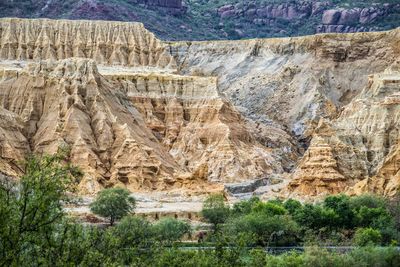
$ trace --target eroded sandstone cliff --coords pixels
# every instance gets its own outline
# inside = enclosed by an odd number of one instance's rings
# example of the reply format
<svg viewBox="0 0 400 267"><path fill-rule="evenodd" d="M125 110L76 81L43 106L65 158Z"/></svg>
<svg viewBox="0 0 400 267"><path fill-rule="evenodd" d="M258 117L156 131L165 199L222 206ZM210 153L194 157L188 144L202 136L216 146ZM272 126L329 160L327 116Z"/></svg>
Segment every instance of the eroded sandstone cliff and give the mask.
<svg viewBox="0 0 400 267"><path fill-rule="evenodd" d="M358 147L355 142L379 143L379 136L390 133L389 129L378 130L372 125L369 133L371 140L367 141L352 124L364 120L343 118L340 128L348 127L347 136L353 135L353 139L346 141L358 148L342 144L332 147L332 139L338 138L335 133L336 129L332 124L339 116L343 116L342 108L348 104L353 105L362 94L364 88L370 83L369 75L382 72L394 63L399 56L400 31L396 30L391 32L348 34L344 35L332 34L297 38L210 42L183 42L170 44L173 54L176 58L180 69L183 73L207 76L214 75L219 77L221 91L229 97L250 123L255 122L261 127L273 127L284 131L300 156L294 157L289 155L291 148L279 143L280 150L288 160L287 171L293 180L284 192L300 197L309 196L318 196L331 193L338 193L351 188L356 182L374 177L378 167L391 157L392 163L396 158L387 154L388 147L382 146ZM364 114L371 123L382 123L382 116ZM396 191L393 184L390 190L383 186L371 190L387 194ZM348 113L353 115L359 110L365 113L369 107L360 105ZM386 115L384 106L376 106L375 111ZM397 117L396 111L387 115L386 121ZM274 132L264 132L263 137L272 137ZM369 101L373 101L373 96L364 96ZM339 147L343 151L338 155ZM333 136L328 141L326 136ZM384 178L393 181L394 178Z"/></svg>
<svg viewBox="0 0 400 267"><path fill-rule="evenodd" d="M164 45L139 24L105 22L32 20L6 19L0 22L1 38L0 103L3 116L1 146L3 171L11 176L22 173L17 162L29 153L55 153L60 146L71 147L71 161L82 169L86 175L80 185L83 193L93 193L104 187L122 185L134 191L164 190L178 188L203 192L220 188L218 184L244 181L269 174L283 172L282 163L273 156L276 151L260 143L248 128L245 120L231 103L220 94L216 77L183 76L171 74L175 61Z"/></svg>
<svg viewBox="0 0 400 267"><path fill-rule="evenodd" d="M396 193L400 186L399 174L400 168L399 162L400 94L400 74L398 64L396 64L381 74L370 75L368 84L364 89L350 104L345 107L338 118L330 122L321 121L313 134L313 138L310 146L294 175L294 179L289 186L292 191L299 194L313 196L326 193L335 193L347 191L353 194L357 194L370 191L390 196Z"/></svg>
<svg viewBox="0 0 400 267"><path fill-rule="evenodd" d="M0 58L4 60L59 60L72 57L81 57L94 59L99 64L121 65L134 66L167 67L173 64L170 56L158 39L155 38L153 34L147 31L141 23L133 23L98 21L83 21L51 20L43 19L37 20L15 19L0 19Z"/></svg>
<svg viewBox="0 0 400 267"><path fill-rule="evenodd" d="M70 146L71 160L86 173L80 187L83 193L93 193L104 187L122 185L133 191L186 191L192 194L224 189L223 184L242 183L268 177L266 190L256 194L292 196L303 198L341 192L352 194L369 191L390 195L396 192L400 184L399 172L398 117L400 73L396 60L400 54L400 31L338 35L333 34L281 39L260 39L240 41L162 43L137 23L2 19L0 25L0 171L13 177L21 174L18 162L30 153L53 153L61 146Z"/></svg>

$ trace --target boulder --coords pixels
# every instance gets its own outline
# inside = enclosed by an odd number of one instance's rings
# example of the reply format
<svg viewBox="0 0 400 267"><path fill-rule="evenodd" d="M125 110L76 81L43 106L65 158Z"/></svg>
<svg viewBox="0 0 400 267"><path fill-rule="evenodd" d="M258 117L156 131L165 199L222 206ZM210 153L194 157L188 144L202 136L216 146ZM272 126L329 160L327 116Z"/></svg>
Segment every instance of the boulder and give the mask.
<svg viewBox="0 0 400 267"><path fill-rule="evenodd" d="M232 10L234 10L234 6L232 5L225 5L219 8L218 9L218 14L220 14L220 15L227 11Z"/></svg>
<svg viewBox="0 0 400 267"><path fill-rule="evenodd" d="M221 16L220 14L221 18L227 18L234 17L236 14L235 10L231 9L233 10L229 10L225 11L222 13L221 12Z"/></svg>
<svg viewBox="0 0 400 267"><path fill-rule="evenodd" d="M336 25L339 20L341 16L341 12L340 10L330 9L332 10L327 10L323 13L322 20L322 24L329 25Z"/></svg>
<svg viewBox="0 0 400 267"><path fill-rule="evenodd" d="M341 11L340 20L339 18L338 24L345 25L355 24L359 22L360 16L360 9L356 8L356 9L345 10Z"/></svg>

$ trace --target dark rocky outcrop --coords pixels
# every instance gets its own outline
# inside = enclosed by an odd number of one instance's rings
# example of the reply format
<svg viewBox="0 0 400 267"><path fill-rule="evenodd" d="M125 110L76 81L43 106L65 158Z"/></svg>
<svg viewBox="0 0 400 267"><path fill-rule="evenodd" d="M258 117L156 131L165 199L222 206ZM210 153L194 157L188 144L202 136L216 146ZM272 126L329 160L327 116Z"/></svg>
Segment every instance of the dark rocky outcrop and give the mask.
<svg viewBox="0 0 400 267"><path fill-rule="evenodd" d="M144 4L151 6L155 6L171 8L182 8L182 0L135 0L131 1L134 2Z"/></svg>
<svg viewBox="0 0 400 267"><path fill-rule="evenodd" d="M303 23L308 20L319 20L321 24L316 26L315 33L343 33L372 31L379 30L379 27L370 25L384 17L394 13L400 13L400 4L393 4L373 5L369 7L343 8L337 6L331 2L325 1L318 2L298 0L279 3L257 4L254 2L242 3L234 5L230 4L219 7L217 12L222 20L228 19L241 18L252 21L255 25L263 25L274 26L277 22L283 20L289 23L295 23L300 20Z"/></svg>
<svg viewBox="0 0 400 267"><path fill-rule="evenodd" d="M400 4L385 4L380 6L375 6L363 8L358 8L346 9L342 8L325 10L322 16L322 24L317 26L316 33L342 33L357 32L374 31L380 29L370 24L382 18L391 14L400 12Z"/></svg>
<svg viewBox="0 0 400 267"><path fill-rule="evenodd" d="M259 187L265 186L269 184L269 179L267 178L262 178L260 179L254 180L246 182L234 184L226 184L224 187L225 191L233 195L249 193L256 191Z"/></svg>

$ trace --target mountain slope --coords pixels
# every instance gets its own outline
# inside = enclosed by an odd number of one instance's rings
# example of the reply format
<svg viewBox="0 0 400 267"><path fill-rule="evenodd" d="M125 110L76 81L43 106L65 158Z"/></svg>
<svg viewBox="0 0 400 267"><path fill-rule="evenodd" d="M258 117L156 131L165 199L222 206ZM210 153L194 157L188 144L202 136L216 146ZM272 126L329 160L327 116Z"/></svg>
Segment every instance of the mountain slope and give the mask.
<svg viewBox="0 0 400 267"><path fill-rule="evenodd" d="M53 153L61 146L71 147L71 161L86 173L80 187L83 193L93 193L104 187L123 186L133 191L151 191L195 195L230 187L245 194L250 189L267 197L292 195L300 198L317 197L330 193L345 192L352 194L368 191L391 195L399 188L398 110L399 70L397 60L400 55L400 29L382 32L347 34L325 34L295 38L189 42L161 42L139 23L35 19L0 19L0 171L11 176L20 176L19 161L30 153Z"/></svg>
<svg viewBox="0 0 400 267"><path fill-rule="evenodd" d="M168 190L175 188L193 189L203 193L219 184L245 181L283 171L282 163L272 150L259 142L248 129L245 121L238 111L218 91L217 79L213 77L181 76L174 74L175 60L168 52L168 48L138 23L89 21L1 19L0 24L0 108L4 117L0 121L2 152L0 160L3 172L14 176L19 174L18 161L30 153L53 153L61 146L71 147L71 161L86 173L81 185L82 192L93 193L104 187L121 185L135 191Z"/></svg>
<svg viewBox="0 0 400 267"><path fill-rule="evenodd" d="M301 0L278 0L268 1L256 0L252 1L230 0L209 1L205 0L97 0L14 0L0 2L0 17L57 18L126 21L136 21L143 22L146 28L153 32L160 38L166 40L191 40L232 39L262 37L273 37L294 36L328 32L352 32L386 30L400 26L400 3L395 0L377 0L359 1L337 0L323 1Z"/></svg>

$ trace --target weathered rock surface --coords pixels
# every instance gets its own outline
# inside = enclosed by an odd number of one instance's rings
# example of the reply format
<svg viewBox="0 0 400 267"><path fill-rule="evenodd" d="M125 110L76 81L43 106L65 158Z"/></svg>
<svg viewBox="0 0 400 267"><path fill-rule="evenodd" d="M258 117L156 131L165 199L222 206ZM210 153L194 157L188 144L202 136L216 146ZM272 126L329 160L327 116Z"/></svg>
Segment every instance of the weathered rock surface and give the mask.
<svg viewBox="0 0 400 267"><path fill-rule="evenodd" d="M300 163L294 175L294 179L288 187L294 192L309 196L314 196L320 194L343 192L347 189L350 194L359 194L365 192L374 192L391 196L400 188L399 169L400 111L400 72L397 64L383 73L370 76L368 84L365 88L350 104L345 107L338 118L328 123L321 121L313 134L313 138L310 147Z"/></svg>
<svg viewBox="0 0 400 267"><path fill-rule="evenodd" d="M319 20L318 26L316 27L315 32L320 33L338 33L361 32L366 32L379 30L379 27L370 24L385 17L391 14L396 14L400 12L400 4L392 3L388 3L381 5L373 5L368 7L345 8L337 6L333 3L328 1L323 1L319 2L298 0L300 1L291 1L280 3L257 3L253 2L233 4L221 6L217 11L222 20L236 18L243 18L251 21L255 24L267 25L273 28L280 28L280 24L283 20L289 23L295 23L296 21L315 20ZM291 27L296 27L296 25L291 25Z"/></svg>
<svg viewBox="0 0 400 267"><path fill-rule="evenodd" d="M274 162L268 149L257 142L247 130L244 121L232 105L220 97L216 89L215 79L151 74L128 74L120 73L103 76L99 73L94 61L85 59L69 59L55 63L47 61L29 65L23 70L16 73L5 72L0 83L1 96L0 100L3 110L4 120L2 144L2 158L6 159L21 160L28 152L45 153L54 153L59 146L67 145L71 147L71 160L85 172L85 178L81 185L82 190L89 193L95 192L101 188L117 185L124 185L131 190L164 190L176 187L195 188L207 185L212 187L209 182L228 182L241 181L273 172L281 172L281 167Z"/></svg>
<svg viewBox="0 0 400 267"><path fill-rule="evenodd" d="M82 192L93 193L104 187L122 185L132 190L168 190L181 187L202 192L218 188L218 184L247 181L273 173L283 173L283 160L276 160L279 151L259 142L255 130L249 130L246 121L229 101L219 93L216 77L177 76L170 73L176 61L167 51L166 46L156 39L139 24L105 22L32 20L5 19L0 22L0 54L2 59L0 71L0 105L2 109L1 138L1 152L4 171L11 175L19 175L17 162L29 153L54 153L61 146L71 146L71 160L85 172L85 177L81 184ZM98 68L96 62L105 65Z"/></svg>
<svg viewBox="0 0 400 267"><path fill-rule="evenodd" d="M390 32L349 34L345 35L322 35L294 38L245 40L241 41L197 42L179 42L170 44L171 50L177 61L179 69L182 73L206 76L214 75L219 77L219 87L222 92L229 97L232 101L246 117L253 118L265 125L280 127L290 135L294 134L305 137L309 126L314 123L315 127L321 117L336 117L337 109L346 104L367 84L368 75L382 71L398 57L399 53L398 44L400 36L400 32L396 30Z"/></svg>
<svg viewBox="0 0 400 267"><path fill-rule="evenodd" d="M44 19L37 20L15 19L0 19L0 59L7 60L59 60L72 57L81 57L94 59L99 64L122 65L131 66L168 67L174 64L172 59L159 40L155 38L153 34L147 31L142 24L136 23L93 21L48 20Z"/></svg>
<svg viewBox="0 0 400 267"><path fill-rule="evenodd" d="M374 73L382 72L399 57L399 30L389 32L349 34L345 35L322 35L298 38L212 42L171 43L171 49L177 60L179 68L183 73L201 75L217 75L221 91L229 97L235 105L248 120L248 124L259 129L269 128L256 137L261 142L266 141L270 147L278 149L286 172L291 173L292 183L287 187L298 196L319 196L324 194L341 192L369 176L374 177L368 170L370 163L367 157L356 160L352 160L361 152L346 145L340 155L341 161L337 160L337 148L332 145L332 140L325 137L335 131L335 126L329 126L342 112L342 108L353 100L368 84L368 76ZM355 128L348 131L348 135L355 135L355 139L362 139ZM381 156L381 160L386 160L386 156ZM360 105L359 110L366 109ZM350 121L344 118L343 123ZM279 133L279 138L273 138ZM385 149L380 146L377 150Z"/></svg>
<svg viewBox="0 0 400 267"><path fill-rule="evenodd" d="M238 184L245 189L252 188L256 180L268 178L267 184L256 190L269 196L288 195L299 197L317 197L330 193L345 192L352 194L369 191L390 195L397 191L400 183L398 164L399 158L399 68L396 61L400 54L400 31L350 34L328 34L295 38L213 42L190 42L164 43L158 40L139 23L2 19L0 23L0 171L6 175L17 176L22 173L17 162L29 153L53 153L61 146L71 146L71 160L86 173L80 186L83 193L93 193L104 187L122 185L133 191L185 191L190 196L223 189L225 184Z"/></svg>

